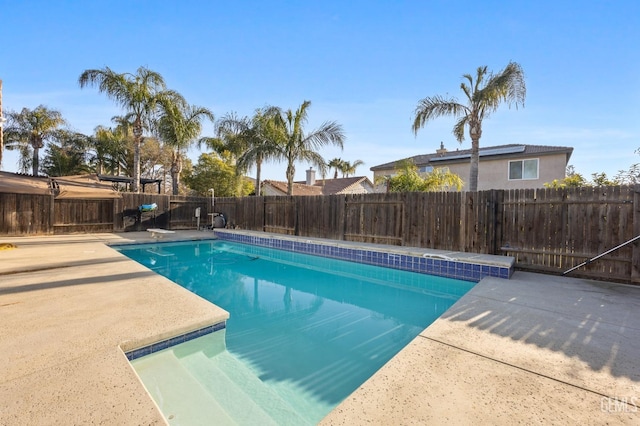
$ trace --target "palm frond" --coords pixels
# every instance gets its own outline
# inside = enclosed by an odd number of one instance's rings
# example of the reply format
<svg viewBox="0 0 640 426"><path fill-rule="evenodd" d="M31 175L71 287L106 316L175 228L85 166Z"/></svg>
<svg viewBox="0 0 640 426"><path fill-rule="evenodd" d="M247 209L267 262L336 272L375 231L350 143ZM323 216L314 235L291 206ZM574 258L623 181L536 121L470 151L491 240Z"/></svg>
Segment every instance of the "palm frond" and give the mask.
<svg viewBox="0 0 640 426"><path fill-rule="evenodd" d="M457 102L456 98L446 98L437 95L432 97L428 97L421 100L415 110L415 117L412 129L415 135L420 128L424 127L427 122L438 117L451 115L455 117L468 113L469 109L465 106Z"/></svg>

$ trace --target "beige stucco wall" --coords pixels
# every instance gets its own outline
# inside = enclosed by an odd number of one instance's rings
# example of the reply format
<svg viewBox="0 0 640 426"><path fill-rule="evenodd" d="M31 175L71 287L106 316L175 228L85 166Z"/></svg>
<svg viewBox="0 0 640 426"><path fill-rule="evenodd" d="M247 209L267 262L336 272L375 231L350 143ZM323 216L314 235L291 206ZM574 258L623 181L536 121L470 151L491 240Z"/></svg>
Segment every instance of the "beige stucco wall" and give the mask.
<svg viewBox="0 0 640 426"><path fill-rule="evenodd" d="M539 188L544 187L544 183L550 182L556 179L563 179L565 176L566 164L566 153L560 153L558 154L536 155L531 156L513 157L498 159L480 159L478 178L478 190L501 189L516 189ZM508 167L509 161L513 161L539 158L539 168L538 179L508 180ZM460 176L465 183L463 190L468 190L469 172L469 162L460 162L462 163L442 164L441 167L448 167L451 172ZM374 181L380 177L394 174L396 170L390 169L374 172Z"/></svg>
<svg viewBox="0 0 640 426"><path fill-rule="evenodd" d="M345 190L340 193L342 194L357 194L370 193L374 192L374 188L365 181L366 182L361 182L356 185L354 185Z"/></svg>
<svg viewBox="0 0 640 426"><path fill-rule="evenodd" d="M522 157L484 161L481 161L479 166L478 187L479 190L497 189L516 189L543 188L545 183L564 178L566 169L566 153L560 154ZM539 164L538 179L508 180L508 168L509 161L535 158L539 159ZM469 166L467 163L465 172L466 174L466 180L468 180Z"/></svg>

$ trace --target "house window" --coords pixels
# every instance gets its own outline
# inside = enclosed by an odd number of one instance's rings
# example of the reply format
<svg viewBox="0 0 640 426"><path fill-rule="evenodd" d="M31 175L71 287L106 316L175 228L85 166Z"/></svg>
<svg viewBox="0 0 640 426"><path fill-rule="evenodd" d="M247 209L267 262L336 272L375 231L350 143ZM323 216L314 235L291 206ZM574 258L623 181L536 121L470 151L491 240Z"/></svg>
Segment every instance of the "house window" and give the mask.
<svg viewBox="0 0 640 426"><path fill-rule="evenodd" d="M422 166L418 168L419 173L430 173L433 171L433 167L431 166Z"/></svg>
<svg viewBox="0 0 640 426"><path fill-rule="evenodd" d="M528 159L530 160L525 160L509 161L509 180L517 180L534 179L538 179L538 167L539 163L538 159Z"/></svg>

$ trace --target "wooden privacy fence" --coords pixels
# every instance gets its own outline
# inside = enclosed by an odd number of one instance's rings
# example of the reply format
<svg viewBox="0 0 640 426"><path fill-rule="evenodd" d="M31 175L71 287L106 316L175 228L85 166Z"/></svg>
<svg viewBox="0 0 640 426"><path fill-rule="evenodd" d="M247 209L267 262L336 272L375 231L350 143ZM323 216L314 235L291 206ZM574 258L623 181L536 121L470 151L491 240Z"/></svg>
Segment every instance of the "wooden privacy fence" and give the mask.
<svg viewBox="0 0 640 426"><path fill-rule="evenodd" d="M640 185L632 186L556 189L502 190L456 193L406 193L289 197L216 198L216 210L224 213L230 226L243 229L340 240L379 243L475 253L514 256L518 268L540 272L561 273L640 234ZM625 282L640 283L640 245L637 241L573 272L571 276L606 279Z"/></svg>
<svg viewBox="0 0 640 426"><path fill-rule="evenodd" d="M172 196L153 194L141 194L123 193L121 198L99 199L56 199L50 195L18 194L0 193L0 235L26 235L59 234L86 232L102 232L143 231L149 228L188 229L196 229L198 221L195 215L196 208L200 207L200 225L204 226L210 223L210 199L199 197ZM158 206L155 210L141 213L139 206L153 203Z"/></svg>
<svg viewBox="0 0 640 426"><path fill-rule="evenodd" d="M215 198L215 211L224 214L229 227L283 234L487 254L503 254L515 256L517 267L533 271L561 273L640 234L640 185L630 186L558 189L502 190L471 192L364 194L321 196ZM44 195L8 194L0 193L0 235L29 235L80 232L138 231L154 227L173 229L196 229L195 210L200 207L200 226L211 224L211 199L202 197L179 197L150 194L122 194L122 198L103 200L63 200ZM640 283L640 242L637 241L575 271L570 275ZM139 205L155 203L159 206L154 212L139 213Z"/></svg>

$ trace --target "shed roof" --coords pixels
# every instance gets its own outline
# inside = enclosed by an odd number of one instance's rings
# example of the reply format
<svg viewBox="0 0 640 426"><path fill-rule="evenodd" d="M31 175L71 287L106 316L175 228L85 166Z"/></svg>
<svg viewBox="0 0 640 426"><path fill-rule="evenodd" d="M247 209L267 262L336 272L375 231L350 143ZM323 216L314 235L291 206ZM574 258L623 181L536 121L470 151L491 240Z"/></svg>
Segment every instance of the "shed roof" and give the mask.
<svg viewBox="0 0 640 426"><path fill-rule="evenodd" d="M120 198L121 194L114 190L110 184L100 183L96 175L82 175L58 177L37 177L6 172L0 172L0 192L5 193L32 194L49 195L54 194L56 199L99 199Z"/></svg>

